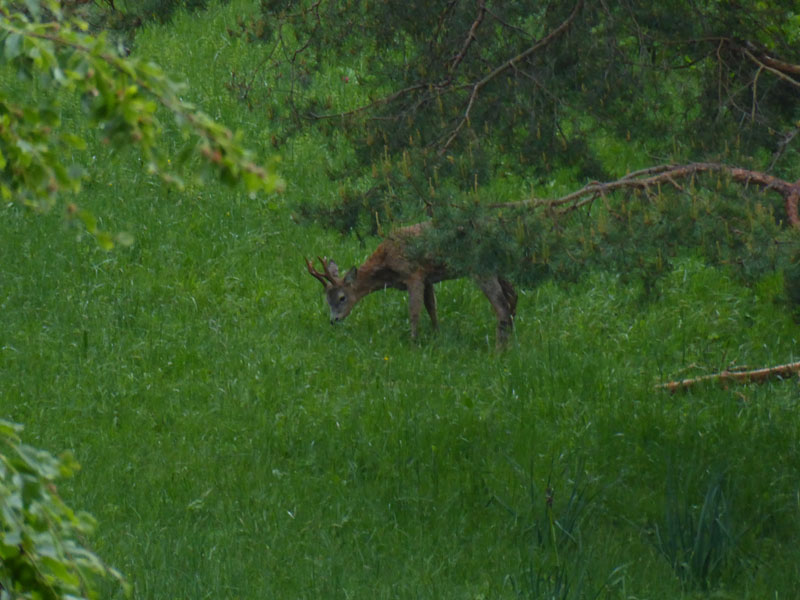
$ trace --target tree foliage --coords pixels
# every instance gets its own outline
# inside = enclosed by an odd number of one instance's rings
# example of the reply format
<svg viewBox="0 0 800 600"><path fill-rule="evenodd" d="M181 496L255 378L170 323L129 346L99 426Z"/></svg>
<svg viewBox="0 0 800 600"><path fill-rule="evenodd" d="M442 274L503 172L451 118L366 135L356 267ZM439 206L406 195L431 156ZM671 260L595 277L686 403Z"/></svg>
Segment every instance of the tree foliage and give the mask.
<svg viewBox="0 0 800 600"><path fill-rule="evenodd" d="M296 79L286 98L297 116L345 124L372 160L385 156L385 150L409 150L416 146L441 154L481 150L509 153L523 170L541 172L560 164L580 164L580 171L595 178L609 174L596 166L602 161L585 141L607 131L650 142L656 134L668 135L661 155L671 152L674 141L686 147L688 157L703 152L722 152L739 133L776 150L776 139L766 144L763 135L789 134L797 128L793 100L796 95L799 56L793 42L800 19L800 10L793 1L746 6L728 2L690 3L683 1L653 4L627 1L618 3L548 2L533 7L515 2L413 2L401 4L374 2L262 2L263 18L240 25L251 39L264 41L270 60L256 68L281 69ZM369 101L345 110L330 110L330 98L309 92L308 80L333 63L353 65L353 56L359 57L354 79L368 89ZM478 173L478 159L470 168Z"/></svg>
<svg viewBox="0 0 800 600"><path fill-rule="evenodd" d="M105 142L116 147L131 145L138 148L148 171L177 186L185 185L181 169L191 157L201 156L205 170L229 184L242 180L250 191L272 191L283 185L276 174L256 164L252 153L242 147L241 134L235 134L180 97L182 86L171 81L155 63L121 55L104 33L95 36L88 34L86 22L65 16L57 0L27 1L23 11L17 2L2 0L0 4L0 59L33 89L38 88L40 93L14 97L0 89L0 197L39 209L51 207L61 192L79 192L85 169L72 157L86 146L86 140L64 126L59 113L65 93L77 97L88 120L100 129ZM158 145L163 126L158 117L165 113L171 115L186 134L185 147L175 156L166 154ZM88 212L70 203L70 214L79 218L104 247L113 246L113 237L97 229L96 219Z"/></svg>
<svg viewBox="0 0 800 600"><path fill-rule="evenodd" d="M38 599L43 600L62 598L98 598L96 587L98 579L109 578L116 581L128 595L128 587L119 573L102 562L95 554L85 547L84 538L94 529L94 521L88 514L75 512L66 505L57 493L56 482L69 477L77 470L78 465L68 453L57 457L23 443L20 438L21 426L0 420L0 598Z"/></svg>
<svg viewBox="0 0 800 600"><path fill-rule="evenodd" d="M728 176L692 174L688 185L666 185L652 194L623 187L603 192L603 202L584 203L565 214L531 206L535 190L553 189L549 199L593 181L613 182L633 171L654 165L724 163L790 182L800 177L795 142L800 126L800 53L796 44L800 7L795 0L748 3L722 2L562 2L524 3L495 0L390 3L362 1L336 2L298 0L290 3L263 1L258 17L241 20L235 34L264 47L264 58L247 73L234 73L229 86L255 110L267 110L280 120L293 119L298 128L314 125L334 136L345 134L356 150L358 161L331 175L341 180L341 198L300 210L345 230L377 230L377 223L430 217L447 229L437 249L480 268L509 267L531 281L544 274L574 276L590 263L607 262L622 270L659 271L685 243L711 258L755 273L762 266L795 261L794 234L784 231L788 221L777 197L761 195L762 186L742 186ZM336 80L338 75L350 90L336 94L317 82ZM262 79L277 85L255 86Z"/></svg>

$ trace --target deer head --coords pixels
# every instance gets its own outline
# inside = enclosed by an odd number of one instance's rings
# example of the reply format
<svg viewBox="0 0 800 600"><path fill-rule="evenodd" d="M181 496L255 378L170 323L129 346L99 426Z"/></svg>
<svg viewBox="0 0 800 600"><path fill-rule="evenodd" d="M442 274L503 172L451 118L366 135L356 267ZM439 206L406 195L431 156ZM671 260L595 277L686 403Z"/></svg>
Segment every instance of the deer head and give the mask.
<svg viewBox="0 0 800 600"><path fill-rule="evenodd" d="M309 259L305 259L309 273L321 282L325 289L327 302L330 309L330 319L332 324L346 318L359 298L354 291L354 286L357 276L357 268L353 267L341 279L337 264L331 259L317 257L323 267L323 273L316 271Z"/></svg>

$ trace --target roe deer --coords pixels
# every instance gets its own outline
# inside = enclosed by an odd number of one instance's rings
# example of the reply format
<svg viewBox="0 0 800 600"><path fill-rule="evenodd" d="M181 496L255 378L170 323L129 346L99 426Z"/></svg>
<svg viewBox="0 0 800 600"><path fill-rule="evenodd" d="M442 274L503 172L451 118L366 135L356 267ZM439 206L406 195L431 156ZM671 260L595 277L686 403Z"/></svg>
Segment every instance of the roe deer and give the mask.
<svg viewBox="0 0 800 600"><path fill-rule="evenodd" d="M308 272L322 283L325 288L332 324L347 317L355 304L369 293L387 288L408 290L411 337L417 339L419 317L423 303L431 319L433 328L438 329L438 322L433 284L443 280L460 278L465 274L452 272L443 261L429 258L419 260L411 259L406 251L409 239L420 236L431 223L421 223L397 230L379 245L373 254L359 267L353 267L341 278L335 261L319 258L323 268L323 273L316 271L311 262L305 258ZM499 350L504 347L513 328L517 296L510 282L496 275L474 276L475 282L489 300L497 316L496 345Z"/></svg>

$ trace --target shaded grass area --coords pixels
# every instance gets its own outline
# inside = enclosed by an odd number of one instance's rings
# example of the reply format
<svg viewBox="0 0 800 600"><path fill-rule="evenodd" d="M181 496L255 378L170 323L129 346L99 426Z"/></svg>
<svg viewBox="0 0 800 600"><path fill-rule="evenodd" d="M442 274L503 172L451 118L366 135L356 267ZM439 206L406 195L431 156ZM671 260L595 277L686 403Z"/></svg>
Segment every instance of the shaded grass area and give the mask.
<svg viewBox="0 0 800 600"><path fill-rule="evenodd" d="M308 136L283 149L286 199L255 198L212 185L178 194L142 176L132 155L111 155L96 143L92 174L79 201L102 217L106 228L130 230L137 243L107 254L66 228L59 214L34 217L10 205L0 208L0 416L27 424L25 441L52 451L72 448L84 470L60 490L65 499L99 518L96 551L127 574L140 598L498 598L559 598L794 597L800 562L797 549L800 460L797 382L787 381L725 389L709 384L674 397L654 388L666 379L739 365L756 367L796 360L797 326L781 307L782 276L773 274L751 289L687 256L647 299L640 286L612 274L588 273L578 284L521 290L513 349L499 357L493 354L494 317L483 295L467 280L437 286L442 330L435 336L424 321L419 345L409 341L406 299L400 292L373 293L338 327L329 326L318 283L305 273L303 255L332 254L344 268L365 259L373 246L293 222L289 207L307 197L334 197L325 168L347 158L336 145ZM192 93L225 121L253 133L256 146L267 152L269 123L257 114L240 111L223 90L220 72L248 56L210 32L233 13L219 7L201 19L179 19L173 29L146 31L136 44L192 80Z"/></svg>

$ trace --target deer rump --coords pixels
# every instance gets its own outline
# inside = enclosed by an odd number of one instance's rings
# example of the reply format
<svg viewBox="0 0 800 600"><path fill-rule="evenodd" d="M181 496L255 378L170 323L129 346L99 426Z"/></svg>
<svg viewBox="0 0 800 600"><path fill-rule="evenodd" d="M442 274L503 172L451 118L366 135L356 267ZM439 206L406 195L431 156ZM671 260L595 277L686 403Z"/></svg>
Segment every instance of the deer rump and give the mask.
<svg viewBox="0 0 800 600"><path fill-rule="evenodd" d="M375 251L361 266L351 268L344 276L340 276L338 266L333 260L318 257L324 272L318 272L310 261L306 258L307 271L323 284L333 323L346 318L357 302L370 293L387 288L407 290L409 295L409 315L412 339L417 339L419 318L423 304L429 315L434 329L438 329L438 319L433 285L444 280L461 278L465 274L453 272L443 262L428 260L419 261L409 257L407 251L408 239L420 236L431 223L420 223L396 231L379 245ZM504 348L513 329L513 320L516 312L517 296L511 283L497 274L473 276L474 281L490 301L497 317L496 344L498 349Z"/></svg>

